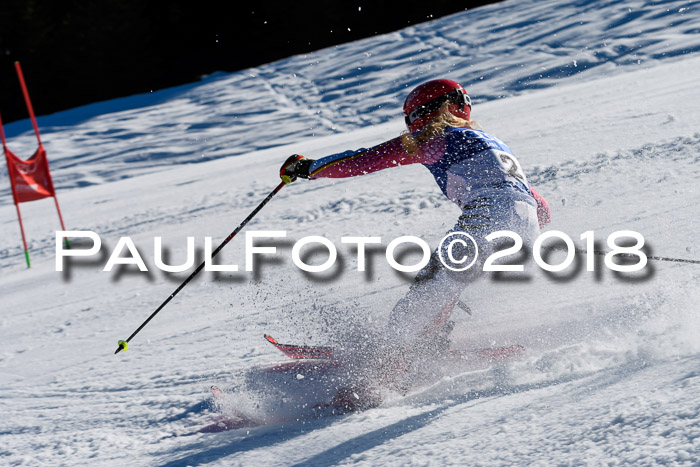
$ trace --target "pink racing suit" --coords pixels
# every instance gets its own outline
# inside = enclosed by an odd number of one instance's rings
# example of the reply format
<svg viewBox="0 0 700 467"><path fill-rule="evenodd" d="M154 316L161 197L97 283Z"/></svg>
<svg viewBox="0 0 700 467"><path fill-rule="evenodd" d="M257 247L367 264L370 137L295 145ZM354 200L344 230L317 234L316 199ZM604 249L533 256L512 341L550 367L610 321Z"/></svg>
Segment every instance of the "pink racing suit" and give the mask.
<svg viewBox="0 0 700 467"><path fill-rule="evenodd" d="M427 266L419 272L407 295L396 304L389 317L390 338L399 339L409 346L438 333L446 322L460 295L469 282L479 277L485 260L498 247L484 238L492 232L503 230L515 231L527 245L532 243L539 234L539 228L552 220L549 207L544 199L530 187L519 163L506 144L481 130L448 127L443 135L434 137L420 146L417 154L409 155L398 137L371 148L331 155L314 161L309 168L310 178L342 178L363 175L399 165L421 163L431 172L443 193L461 208L462 214L449 234L468 234L476 241L466 245L458 244L450 250L453 258L478 257L469 270L456 272L445 266L444 259L450 251L436 250Z"/></svg>

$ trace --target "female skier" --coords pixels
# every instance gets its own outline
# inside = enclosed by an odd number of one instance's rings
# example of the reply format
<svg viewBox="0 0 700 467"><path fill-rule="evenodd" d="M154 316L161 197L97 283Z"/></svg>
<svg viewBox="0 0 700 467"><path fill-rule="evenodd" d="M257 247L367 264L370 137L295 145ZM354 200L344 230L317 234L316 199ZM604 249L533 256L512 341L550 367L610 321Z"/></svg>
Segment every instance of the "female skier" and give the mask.
<svg viewBox="0 0 700 467"><path fill-rule="evenodd" d="M409 132L371 148L345 152L313 160L297 155L287 158L280 171L281 179L289 184L296 179L341 178L362 175L399 165L421 163L431 172L442 192L460 208L462 213L454 227L449 232L455 239L461 236L463 241L454 243L449 252L446 243L433 254L429 263L417 275L407 295L396 304L390 315L387 339L401 348L402 358L409 361L417 354L434 351L449 330L446 324L452 310L467 284L479 276L485 260L498 246L485 239L490 233L505 230L516 232L526 244L531 244L539 233L539 228L551 220L549 207L546 201L530 187L518 161L505 143L479 129L478 125L470 119L471 101L464 88L456 82L444 78L421 84L406 97L403 110ZM450 259L472 261L479 248L476 262L466 271L454 271L464 267L463 263L449 263ZM469 234L474 241L470 241L464 234Z"/></svg>

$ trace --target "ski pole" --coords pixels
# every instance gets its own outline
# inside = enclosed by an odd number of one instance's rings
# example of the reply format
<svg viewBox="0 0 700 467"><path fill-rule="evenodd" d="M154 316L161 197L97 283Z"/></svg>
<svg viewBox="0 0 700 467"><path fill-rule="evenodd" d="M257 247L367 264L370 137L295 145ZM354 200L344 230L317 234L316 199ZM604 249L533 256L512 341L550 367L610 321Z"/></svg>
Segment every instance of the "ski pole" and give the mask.
<svg viewBox="0 0 700 467"><path fill-rule="evenodd" d="M172 294L165 299L160 305L125 341L118 341L118 347L114 353L116 354L123 350L128 350L128 343L178 294L205 266L206 262L205 260L194 270L192 274L183 281ZM230 233L218 247L212 252L211 256L212 260L236 234L245 227L245 226L285 185L286 183L283 181L252 211L234 231Z"/></svg>

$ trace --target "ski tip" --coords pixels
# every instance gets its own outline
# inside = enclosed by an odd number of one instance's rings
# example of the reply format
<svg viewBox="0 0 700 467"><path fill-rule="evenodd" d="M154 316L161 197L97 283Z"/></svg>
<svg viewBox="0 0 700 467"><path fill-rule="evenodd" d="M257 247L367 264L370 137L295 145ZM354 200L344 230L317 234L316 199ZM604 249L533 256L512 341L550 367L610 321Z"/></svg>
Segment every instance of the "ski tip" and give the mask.
<svg viewBox="0 0 700 467"><path fill-rule="evenodd" d="M269 342L273 344L277 344L277 342L272 336L265 334L264 333L264 338Z"/></svg>

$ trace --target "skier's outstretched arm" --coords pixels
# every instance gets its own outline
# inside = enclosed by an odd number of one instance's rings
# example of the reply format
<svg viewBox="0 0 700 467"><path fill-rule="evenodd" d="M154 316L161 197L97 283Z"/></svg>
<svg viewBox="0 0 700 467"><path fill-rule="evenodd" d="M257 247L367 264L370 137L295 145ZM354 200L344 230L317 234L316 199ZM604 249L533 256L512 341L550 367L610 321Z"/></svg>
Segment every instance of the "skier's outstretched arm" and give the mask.
<svg viewBox="0 0 700 467"><path fill-rule="evenodd" d="M403 146L401 136L367 149L363 148L355 151L349 151L324 157L317 160L308 159L298 155L291 156L283 165L280 172L281 177L287 177L291 181L297 177L312 179L323 178L344 178L362 175L401 165L429 162L421 151L415 155L409 155Z"/></svg>

